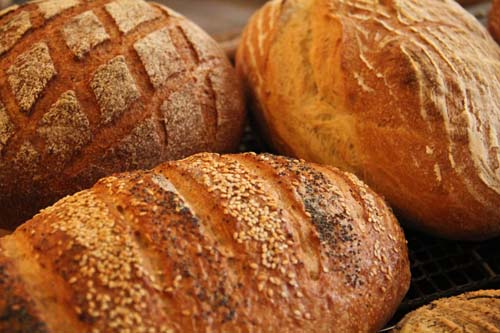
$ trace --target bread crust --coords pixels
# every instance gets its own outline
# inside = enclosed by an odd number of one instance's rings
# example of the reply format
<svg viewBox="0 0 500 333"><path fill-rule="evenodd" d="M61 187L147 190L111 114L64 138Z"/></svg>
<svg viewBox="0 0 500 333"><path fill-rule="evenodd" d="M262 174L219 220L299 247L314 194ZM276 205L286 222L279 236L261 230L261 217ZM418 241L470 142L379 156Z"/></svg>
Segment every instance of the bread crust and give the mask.
<svg viewBox="0 0 500 333"><path fill-rule="evenodd" d="M76 0L69 1L47 0L14 7L0 15L0 227L12 228L62 197L91 186L100 178L113 173L140 168L150 168L165 160L185 157L197 152L207 151L230 152L237 147L241 135L245 115L240 83L231 65L218 45L199 28L183 17L160 5L139 0L90 1ZM177 104L175 115L161 112L163 104L171 104L171 97L180 95L190 100L189 104Z"/></svg>
<svg viewBox="0 0 500 333"><path fill-rule="evenodd" d="M470 292L454 297L439 299L406 315L391 333L432 333L436 332L443 333L489 333L498 332L500 327L500 290L482 290L480 291Z"/></svg>
<svg viewBox="0 0 500 333"><path fill-rule="evenodd" d="M0 240L0 267L8 266L0 290L7 298L0 306L0 332L4 331L17 320L12 315L13 299L20 299L18 308L46 327L46 332L60 332L62 327L73 332L278 332L375 332L389 320L408 288L410 275L406 241L399 225L384 201L354 176L335 169L281 157L251 154L233 155L199 154L184 160L166 163L152 170L114 175L99 181L93 188L63 199L17 229L15 233ZM16 282L21 289L6 293L4 287Z"/></svg>
<svg viewBox="0 0 500 333"><path fill-rule="evenodd" d="M492 36L497 42L498 43L500 43L500 1L496 0L492 0L492 5L488 18L488 28Z"/></svg>
<svg viewBox="0 0 500 333"><path fill-rule="evenodd" d="M500 49L477 21L454 1L397 1L319 0L297 1L270 1L251 19L244 33L237 55L237 69L244 80L262 131L278 152L316 162L330 164L355 173L386 198L407 224L440 236L457 239L484 239L500 235L500 162L499 138L500 128L499 97Z"/></svg>

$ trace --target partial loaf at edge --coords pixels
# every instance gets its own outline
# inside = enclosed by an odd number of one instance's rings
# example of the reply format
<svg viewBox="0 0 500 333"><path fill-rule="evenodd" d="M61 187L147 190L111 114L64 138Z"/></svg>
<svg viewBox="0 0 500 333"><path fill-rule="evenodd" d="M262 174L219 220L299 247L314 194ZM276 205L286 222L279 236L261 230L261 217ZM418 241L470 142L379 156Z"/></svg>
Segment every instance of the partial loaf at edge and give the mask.
<svg viewBox="0 0 500 333"><path fill-rule="evenodd" d="M496 333L500 332L500 290L482 290L466 293L458 296L437 300L426 306L420 308L405 316L391 333Z"/></svg>
<svg viewBox="0 0 500 333"><path fill-rule="evenodd" d="M440 236L457 239L484 239L500 235L500 49L477 20L454 1L414 0L388 1L334 0L275 0L267 3L250 21L244 33L237 56L237 68L247 85L257 120L268 141L281 153L320 163L330 164L355 173L385 197L399 215L415 227Z"/></svg>
<svg viewBox="0 0 500 333"><path fill-rule="evenodd" d="M231 65L218 45L199 28L178 14L160 5L139 0L67 0L45 0L10 8L0 13L0 227L14 227L62 197L91 186L100 178L115 172L153 167L163 161L185 157L198 152L208 151L229 152L236 148L240 139L244 117L244 107L240 84Z"/></svg>
<svg viewBox="0 0 500 333"><path fill-rule="evenodd" d="M0 332L21 328L32 333L79 332L340 332L373 333L389 320L408 289L410 275L406 243L402 230L384 201L354 176L332 168L276 156L248 154L234 155L199 154L181 161L166 163L152 170L121 174L100 180L93 188L66 198L41 213L0 241Z"/></svg>
<svg viewBox="0 0 500 333"><path fill-rule="evenodd" d="M492 5L488 18L488 28L492 36L497 42L498 43L500 43L500 1L498 0L494 0L492 1Z"/></svg>

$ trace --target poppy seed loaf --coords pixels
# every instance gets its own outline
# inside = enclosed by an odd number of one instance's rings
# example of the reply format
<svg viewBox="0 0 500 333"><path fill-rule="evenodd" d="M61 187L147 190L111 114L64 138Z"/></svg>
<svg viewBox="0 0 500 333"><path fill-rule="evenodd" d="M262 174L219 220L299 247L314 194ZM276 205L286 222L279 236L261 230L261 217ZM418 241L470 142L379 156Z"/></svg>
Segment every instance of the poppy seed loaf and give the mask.
<svg viewBox="0 0 500 333"><path fill-rule="evenodd" d="M374 333L389 320L408 289L410 274L406 242L400 226L383 200L354 176L336 169L277 156L248 154L233 155L199 154L183 160L165 163L152 170L118 174L101 180L92 188L63 199L0 240L0 332L54 333L59 332L141 333L214 332L313 332Z"/></svg>

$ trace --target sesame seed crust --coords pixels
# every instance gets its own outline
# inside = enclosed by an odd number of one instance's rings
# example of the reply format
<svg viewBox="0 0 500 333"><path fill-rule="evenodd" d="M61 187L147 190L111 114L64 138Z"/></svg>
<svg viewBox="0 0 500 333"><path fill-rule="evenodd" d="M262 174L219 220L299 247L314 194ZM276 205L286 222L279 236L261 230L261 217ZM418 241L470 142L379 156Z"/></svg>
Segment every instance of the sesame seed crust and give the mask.
<svg viewBox="0 0 500 333"><path fill-rule="evenodd" d="M403 235L391 212L379 197L338 170L275 156L250 154L222 155L203 153L180 161L165 163L152 170L120 174L102 179L93 188L64 199L44 210L5 239L0 240L0 269L4 261L12 266L8 281L15 279L30 292L36 285L28 274L20 269L16 246L27 244L31 266L39 270L37 276L50 278L60 282L44 289L45 297L67 301L67 313L56 307L69 325L76 325L74 332L189 332L194 331L243 332L283 331L292 332L328 332L333 326L343 332L372 332L383 326L407 290L409 277L407 252ZM40 318L50 333L61 325L61 317ZM378 222L368 221L372 215L362 197L369 198L371 207L377 211ZM43 304L35 298L30 314L35 315ZM377 232L375 224L383 226L387 232ZM356 283L347 278L357 273ZM26 293L18 297L30 300ZM2 247L8 247L9 251L1 252Z"/></svg>

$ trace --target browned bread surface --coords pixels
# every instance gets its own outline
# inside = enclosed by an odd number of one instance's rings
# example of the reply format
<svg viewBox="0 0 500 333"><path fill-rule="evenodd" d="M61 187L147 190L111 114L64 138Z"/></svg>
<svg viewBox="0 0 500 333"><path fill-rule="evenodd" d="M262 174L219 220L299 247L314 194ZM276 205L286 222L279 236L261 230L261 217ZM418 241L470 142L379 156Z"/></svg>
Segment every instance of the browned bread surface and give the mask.
<svg viewBox="0 0 500 333"><path fill-rule="evenodd" d="M409 314L400 322L392 332L395 333L500 333L500 290L482 290L463 294L455 297L440 299Z"/></svg>
<svg viewBox="0 0 500 333"><path fill-rule="evenodd" d="M456 0L458 3L464 6L469 6L478 4L483 3L491 2L491 0Z"/></svg>
<svg viewBox="0 0 500 333"><path fill-rule="evenodd" d="M181 161L166 163L152 170L121 174L100 180L93 188L63 199L17 229L15 233L0 239L0 332L41 332L368 332L373 333L388 321L409 287L409 267L405 238L395 218L382 199L354 176L335 169L281 157L250 154L232 155L200 154Z"/></svg>
<svg viewBox="0 0 500 333"><path fill-rule="evenodd" d="M495 40L499 43L500 43L500 1L498 0L493 0L492 3L492 7L489 14L488 21L488 28L491 34Z"/></svg>
<svg viewBox="0 0 500 333"><path fill-rule="evenodd" d="M79 0L47 0L10 8L0 14L0 226L11 227L22 222L61 197L89 187L98 179L111 173L140 168L150 168L165 160L181 158L202 151L231 152L237 145L241 134L244 115L243 100L239 83L233 69L219 46L200 29L179 15L162 6L140 0L89 1Z"/></svg>
<svg viewBox="0 0 500 333"><path fill-rule="evenodd" d="M244 33L237 56L237 69L245 80L253 102L255 114L268 141L281 153L320 163L329 164L354 172L385 197L397 212L416 227L438 235L459 239L483 239L500 235L500 49L480 24L454 1L414 0L388 1L334 0L280 1L276 0L268 3L252 18Z"/></svg>

